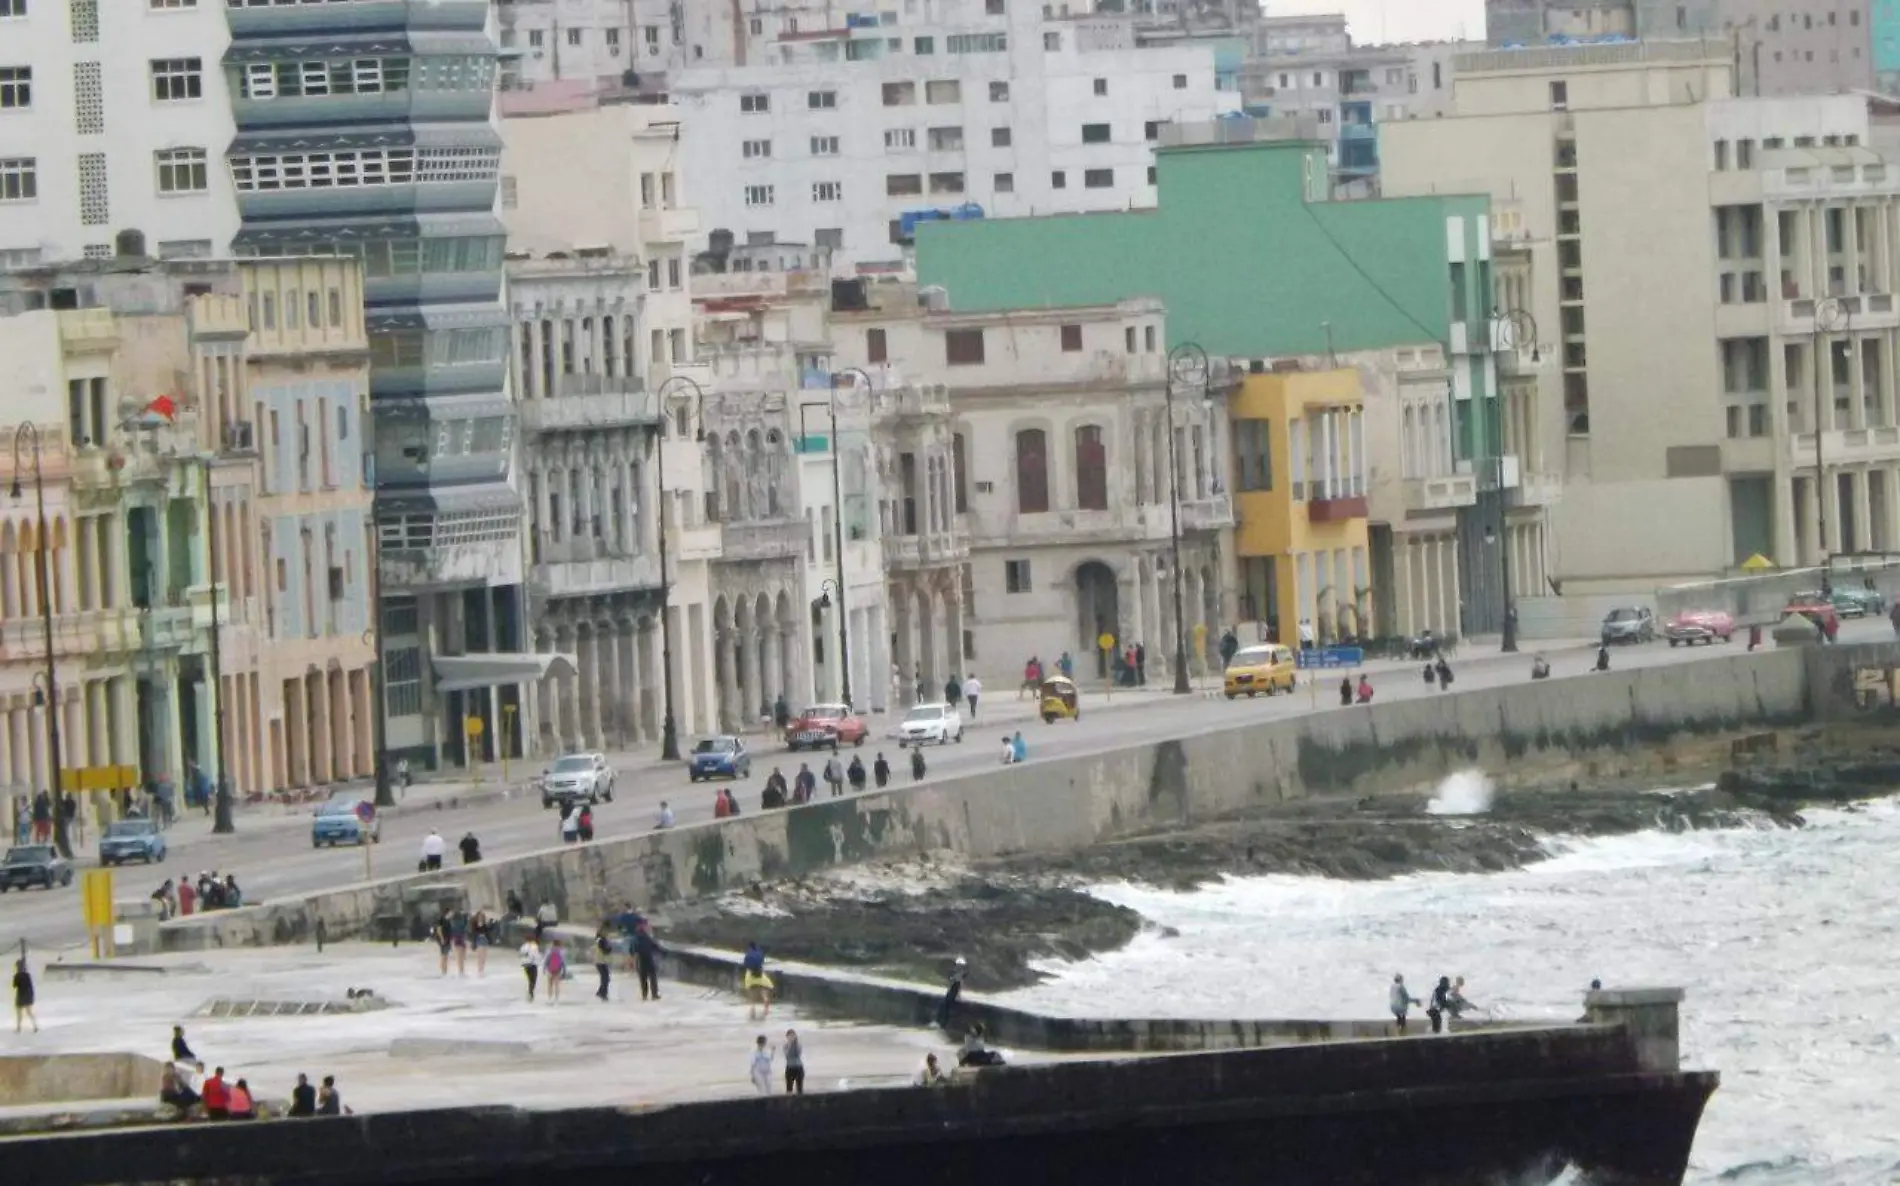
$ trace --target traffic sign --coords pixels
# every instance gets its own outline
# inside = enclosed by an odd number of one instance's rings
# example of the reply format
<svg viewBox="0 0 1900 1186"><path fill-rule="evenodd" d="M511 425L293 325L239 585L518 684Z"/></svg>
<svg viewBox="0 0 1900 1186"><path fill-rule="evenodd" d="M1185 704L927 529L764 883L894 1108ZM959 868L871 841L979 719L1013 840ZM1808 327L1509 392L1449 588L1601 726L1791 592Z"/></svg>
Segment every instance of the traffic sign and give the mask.
<svg viewBox="0 0 1900 1186"><path fill-rule="evenodd" d="M485 732L482 720L477 716L470 715L465 718L464 726L466 735L472 738L479 737Z"/></svg>
<svg viewBox="0 0 1900 1186"><path fill-rule="evenodd" d="M373 803L368 800L360 800L355 806L355 814L360 821L366 824L372 822L375 811Z"/></svg>
<svg viewBox="0 0 1900 1186"><path fill-rule="evenodd" d="M1364 662L1364 649L1356 647L1335 646L1331 647L1303 649L1297 652L1296 667L1303 669L1336 669L1358 667Z"/></svg>
<svg viewBox="0 0 1900 1186"><path fill-rule="evenodd" d="M1117 637L1112 633L1104 631L1097 639L1098 648L1104 652L1111 651L1116 647Z"/></svg>

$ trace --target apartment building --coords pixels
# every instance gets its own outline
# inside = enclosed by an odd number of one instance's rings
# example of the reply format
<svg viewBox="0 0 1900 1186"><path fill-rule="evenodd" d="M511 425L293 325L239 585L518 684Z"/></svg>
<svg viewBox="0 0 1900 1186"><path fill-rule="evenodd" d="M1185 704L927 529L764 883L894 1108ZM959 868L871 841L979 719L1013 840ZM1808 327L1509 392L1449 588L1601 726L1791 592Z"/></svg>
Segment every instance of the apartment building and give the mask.
<svg viewBox="0 0 1900 1186"><path fill-rule="evenodd" d="M1078 673L1103 678L1109 669L1096 644L1105 632L1125 646L1142 645L1150 680L1172 678L1175 626L1171 495L1178 477L1184 624L1190 640L1219 639L1231 567L1232 502L1226 492L1225 371L1203 390L1198 382L1177 388L1170 430L1165 317L1159 301L1141 297L1093 307L1058 307L962 314L918 303L905 287L876 286L871 306L839 319L837 357L853 365L881 367L891 389L943 390L951 417L949 446L917 457L900 451L897 511L902 535L928 539L951 531L951 516L960 517L969 555L962 585L908 605L894 579L898 669L934 689L952 672L976 672L992 686L1009 687L1032 655L1049 664L1064 650L1075 656Z"/></svg>
<svg viewBox="0 0 1900 1186"><path fill-rule="evenodd" d="M1728 99L1733 63L1725 40L1492 51L1460 61L1456 117L1399 128L1388 140L1387 190L1491 192L1497 205L1498 303L1530 312L1549 347L1530 451L1561 459L1563 498L1553 514L1551 574L1569 604L1524 607L1585 620L1595 608L1580 599L1642 592L1669 582L1720 575L1758 553L1785 567L1813 563L1830 553L1900 546L1900 431L1895 418L1894 198L1900 172L1867 146L1869 113L1861 97Z"/></svg>
<svg viewBox="0 0 1900 1186"><path fill-rule="evenodd" d="M229 39L221 6L97 0L10 0L0 5L0 268L115 256L115 235L122 230L142 231L152 254L169 259L225 254L239 223L229 174L220 159L234 132L221 59Z"/></svg>
<svg viewBox="0 0 1900 1186"><path fill-rule="evenodd" d="M1213 46L1138 49L1133 22L1120 16L1046 20L1033 5L995 5L940 19L844 23L782 35L782 51L771 64L685 70L669 83L689 130L681 154L707 227L731 231L738 242L793 241L826 248L840 269L902 267L919 221L1124 209L1154 204L1153 148L1163 126L1175 120L1206 120L1238 107L1238 91L1222 88Z"/></svg>
<svg viewBox="0 0 1900 1186"><path fill-rule="evenodd" d="M143 780L183 786L192 764L243 793L315 786L372 773L369 493L361 479L367 355L356 265L340 260L159 263L133 258L15 270L0 288L0 332L11 372L10 397L38 437L38 492L31 448L8 454L9 480L44 498L64 768L131 766ZM9 707L0 770L16 792L50 785L41 625L33 557L40 547L36 508L22 498L0 529L0 604L5 633L0 675ZM113 805L87 797L96 817L109 817ZM293 326L281 314L293 301L300 313Z"/></svg>
<svg viewBox="0 0 1900 1186"><path fill-rule="evenodd" d="M1491 46L1529 46L1604 39L1675 39L1719 36L1730 40L1738 95L1759 96L1842 93L1873 87L1877 66L1874 33L1880 0L1608 0L1486 0L1487 33Z"/></svg>

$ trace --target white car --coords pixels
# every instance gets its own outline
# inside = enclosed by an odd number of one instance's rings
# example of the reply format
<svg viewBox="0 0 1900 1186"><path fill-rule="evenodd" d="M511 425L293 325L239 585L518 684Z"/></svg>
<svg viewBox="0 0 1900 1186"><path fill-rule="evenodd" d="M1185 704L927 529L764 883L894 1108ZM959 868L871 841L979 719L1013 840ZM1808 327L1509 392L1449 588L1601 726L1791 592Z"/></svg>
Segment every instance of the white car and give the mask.
<svg viewBox="0 0 1900 1186"><path fill-rule="evenodd" d="M579 799L591 805L613 800L615 776L603 753L582 753L561 756L544 774L542 781L542 797L544 808L551 808L558 803L564 806Z"/></svg>
<svg viewBox="0 0 1900 1186"><path fill-rule="evenodd" d="M946 744L963 740L963 725L960 714L954 707L942 703L913 706L905 715L894 733L899 745Z"/></svg>

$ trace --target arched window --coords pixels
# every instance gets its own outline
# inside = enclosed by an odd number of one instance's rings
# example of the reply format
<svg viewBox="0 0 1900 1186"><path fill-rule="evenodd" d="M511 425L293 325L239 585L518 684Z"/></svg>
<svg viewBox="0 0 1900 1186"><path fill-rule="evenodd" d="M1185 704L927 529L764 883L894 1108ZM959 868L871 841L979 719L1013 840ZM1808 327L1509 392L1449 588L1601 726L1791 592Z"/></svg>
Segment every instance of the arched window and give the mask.
<svg viewBox="0 0 1900 1186"><path fill-rule="evenodd" d="M968 509L967 502L967 478L965 440L963 434L959 433L953 435L953 459L954 505L956 513L966 513Z"/></svg>
<svg viewBox="0 0 1900 1186"><path fill-rule="evenodd" d="M764 480L766 484L767 517L777 518L781 513L780 498L780 481L783 470L783 450L780 435L775 428L766 433L766 454L764 472Z"/></svg>
<svg viewBox="0 0 1900 1186"><path fill-rule="evenodd" d="M1045 433L1037 428L1018 431L1016 438L1016 479L1019 513L1040 513L1049 511L1048 480Z"/></svg>
<svg viewBox="0 0 1900 1186"><path fill-rule="evenodd" d="M727 435L723 470L721 475L723 487L723 513L726 522L738 522L748 517L742 498L743 483L741 477L746 461L741 446L739 434L731 430Z"/></svg>
<svg viewBox="0 0 1900 1186"><path fill-rule="evenodd" d="M1074 433L1076 504L1080 510L1107 510L1107 457L1101 426L1086 425L1077 428Z"/></svg>

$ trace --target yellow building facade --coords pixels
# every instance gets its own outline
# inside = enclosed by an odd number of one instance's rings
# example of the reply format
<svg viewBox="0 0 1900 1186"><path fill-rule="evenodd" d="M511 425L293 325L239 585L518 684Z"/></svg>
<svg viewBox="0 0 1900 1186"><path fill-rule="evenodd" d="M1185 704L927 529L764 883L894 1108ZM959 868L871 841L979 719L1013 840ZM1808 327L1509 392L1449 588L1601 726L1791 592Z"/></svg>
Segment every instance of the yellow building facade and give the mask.
<svg viewBox="0 0 1900 1186"><path fill-rule="evenodd" d="M1363 393L1356 369L1337 369L1319 372L1285 371L1247 375L1230 405L1241 620L1253 623L1257 635L1294 645L1305 639L1321 644L1364 638L1374 621L1368 548L1367 487Z"/></svg>

